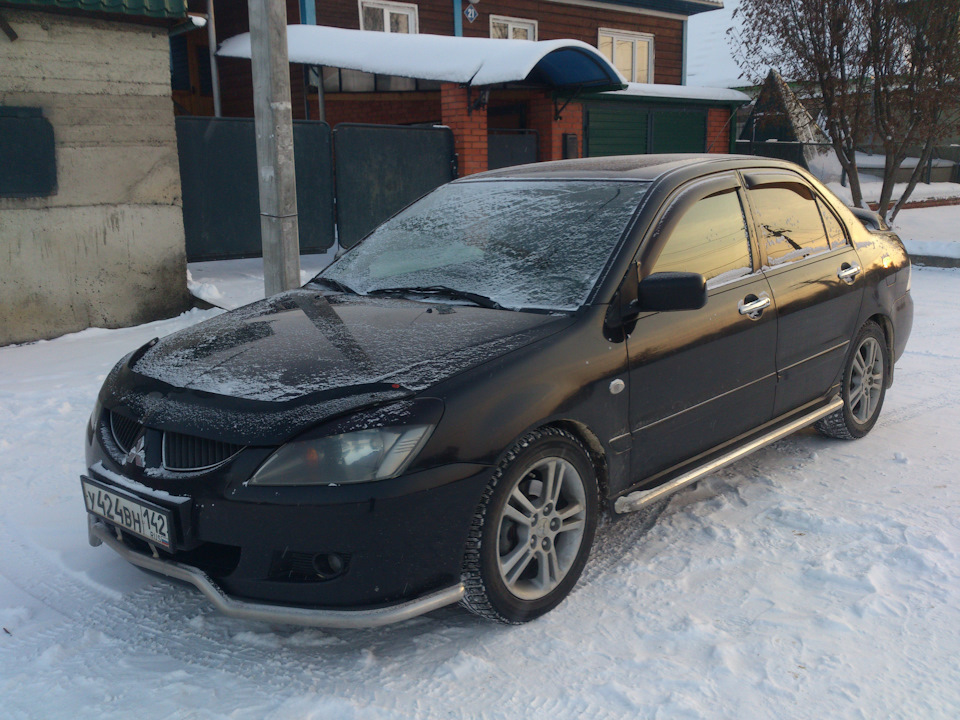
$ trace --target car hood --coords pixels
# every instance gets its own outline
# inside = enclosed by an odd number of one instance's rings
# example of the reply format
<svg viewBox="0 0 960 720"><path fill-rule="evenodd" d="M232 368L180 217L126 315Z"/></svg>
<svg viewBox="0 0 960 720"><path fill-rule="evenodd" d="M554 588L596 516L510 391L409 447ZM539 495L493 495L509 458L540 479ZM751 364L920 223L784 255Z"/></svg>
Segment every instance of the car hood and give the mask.
<svg viewBox="0 0 960 720"><path fill-rule="evenodd" d="M105 400L111 405L123 405L144 424L222 437L249 444L255 440L275 442L320 421L357 408L416 394L458 373L554 333L571 322L570 316L519 312L391 298L325 294L305 288L284 293L225 314L166 337L143 352L139 352L107 379Z"/></svg>

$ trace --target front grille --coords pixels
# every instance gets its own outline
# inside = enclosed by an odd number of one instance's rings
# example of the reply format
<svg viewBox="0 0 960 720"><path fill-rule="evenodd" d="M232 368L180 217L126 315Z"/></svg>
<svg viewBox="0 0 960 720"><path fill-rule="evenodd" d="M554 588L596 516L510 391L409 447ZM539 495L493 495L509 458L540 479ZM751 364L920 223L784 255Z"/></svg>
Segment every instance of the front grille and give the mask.
<svg viewBox="0 0 960 720"><path fill-rule="evenodd" d="M163 465L166 469L182 471L194 471L211 468L228 460L242 450L242 446L168 431L163 434Z"/></svg>
<svg viewBox="0 0 960 720"><path fill-rule="evenodd" d="M130 449L142 429L142 425L134 420L130 419L111 411L109 414L111 430L114 440L123 453L127 453Z"/></svg>

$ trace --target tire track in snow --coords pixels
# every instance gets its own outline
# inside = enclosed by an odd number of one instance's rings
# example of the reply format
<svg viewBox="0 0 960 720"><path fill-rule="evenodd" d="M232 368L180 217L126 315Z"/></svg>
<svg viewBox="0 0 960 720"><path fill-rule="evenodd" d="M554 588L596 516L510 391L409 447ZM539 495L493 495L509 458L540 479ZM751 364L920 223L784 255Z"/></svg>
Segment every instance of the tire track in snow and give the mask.
<svg viewBox="0 0 960 720"><path fill-rule="evenodd" d="M29 635L17 634L0 645L0 666L14 670L58 647L85 653L101 662L105 660L96 649L77 650L78 640L94 630L135 654L140 651L171 658L197 678L214 671L246 683L245 694L253 693L263 704L278 706L287 700L316 694L319 686L330 685L332 697L366 713L416 717L421 696L430 697L430 708L457 707L463 703L463 689L451 682L449 664L456 670L461 642L465 635L475 636L479 621L458 608L448 609L389 628L353 631L325 631L236 620L220 615L192 588L164 580L120 597L97 594L29 544L16 537L0 517L0 547L7 548L2 574L14 585L63 617L63 622L51 623ZM403 676L398 693L382 693L381 686L390 670L407 660L412 645L415 664L429 663L424 672ZM478 704L499 703L502 694L480 686ZM428 638L432 646L426 656L419 648L422 638Z"/></svg>
<svg viewBox="0 0 960 720"><path fill-rule="evenodd" d="M83 631L96 630L111 638L175 659L187 666L220 670L229 669L229 674L240 677L258 687L270 687L277 691L306 693L312 684L301 672L277 672L295 658L284 652L271 653L269 669L264 667L264 650L254 644L228 643L217 641L195 628L203 626L203 617L213 611L200 595L183 586L161 582L122 596L118 599L97 595L81 583L71 578L34 548L13 536L5 524L0 523L0 546L14 549L19 560L12 568L13 572L2 571L9 581L65 618L64 622L27 637L19 635L0 648L0 660L12 667L25 657L38 655L53 645L70 645ZM236 630L241 633L242 623Z"/></svg>
<svg viewBox="0 0 960 720"><path fill-rule="evenodd" d="M300 703L336 702L330 716L403 717L469 716L463 707L483 707L506 718L522 707L532 716L547 717L562 709L588 718L618 718L615 708L605 707L611 688L594 686L588 679L564 670L564 680L539 688L528 688L515 677L517 657L512 667L502 665L503 652L528 654L545 628L532 625L505 629L482 621L453 606L397 626L372 630L328 632L236 620L220 615L191 587L161 581L125 595L100 594L64 573L64 569L33 546L16 537L0 517L0 546L15 549L17 563L4 562L3 573L18 587L64 617L62 622L51 622L28 635L19 633L0 644L0 666L7 677L56 655L61 667L117 666L117 671L90 670L91 677L113 678L128 693L136 684L125 667L146 654L173 659L196 685L210 682L212 674L226 675L249 706L220 705L217 712L234 717L282 716ZM29 717L37 710L12 686L8 698L10 713ZM631 542L645 531L630 517L616 541ZM594 574L601 585L606 567L618 561L616 552L609 562L601 563ZM71 676L62 683L65 693L84 680ZM106 716L123 716L113 705ZM562 688L562 701L553 694ZM162 682L156 675L144 679Z"/></svg>

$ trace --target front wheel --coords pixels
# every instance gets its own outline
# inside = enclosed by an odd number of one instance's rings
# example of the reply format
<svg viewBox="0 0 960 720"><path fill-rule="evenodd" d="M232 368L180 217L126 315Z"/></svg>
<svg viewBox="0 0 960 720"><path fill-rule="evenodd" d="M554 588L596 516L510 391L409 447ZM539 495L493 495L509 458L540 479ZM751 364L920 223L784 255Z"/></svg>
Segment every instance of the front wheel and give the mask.
<svg viewBox="0 0 960 720"><path fill-rule="evenodd" d="M597 525L598 487L593 466L585 450L571 434L556 428L543 428L525 435L509 452L494 474L474 517L464 561L463 578L466 594L462 603L471 611L484 617L506 623L522 623L536 618L557 606L575 585L587 560Z"/></svg>
<svg viewBox="0 0 960 720"><path fill-rule="evenodd" d="M889 366L889 352L884 334L877 324L871 321L863 326L853 344L844 369L842 392L844 407L819 421L815 425L816 429L826 436L844 439L856 439L865 436L877 422L885 395L887 370Z"/></svg>

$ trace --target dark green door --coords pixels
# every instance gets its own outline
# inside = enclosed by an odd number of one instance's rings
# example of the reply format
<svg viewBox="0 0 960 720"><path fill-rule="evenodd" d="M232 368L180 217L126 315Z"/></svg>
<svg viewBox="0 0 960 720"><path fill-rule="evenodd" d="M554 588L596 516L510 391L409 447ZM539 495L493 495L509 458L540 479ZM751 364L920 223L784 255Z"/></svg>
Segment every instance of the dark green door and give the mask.
<svg viewBox="0 0 960 720"><path fill-rule="evenodd" d="M701 153L706 151L706 111L686 110L659 110L651 112L652 139L650 153Z"/></svg>
<svg viewBox="0 0 960 720"><path fill-rule="evenodd" d="M649 110L628 106L595 106L586 108L586 141L585 156L593 157L619 155L646 154L648 150L648 130Z"/></svg>
<svg viewBox="0 0 960 720"><path fill-rule="evenodd" d="M598 104L586 107L586 140L585 157L655 153L701 153L706 151L706 111L698 108L658 109L653 110L633 105L608 103L603 105Z"/></svg>

